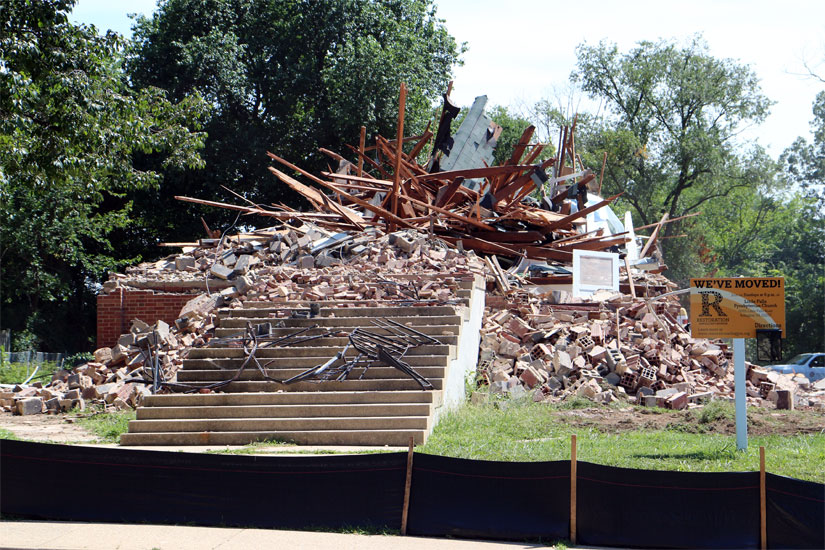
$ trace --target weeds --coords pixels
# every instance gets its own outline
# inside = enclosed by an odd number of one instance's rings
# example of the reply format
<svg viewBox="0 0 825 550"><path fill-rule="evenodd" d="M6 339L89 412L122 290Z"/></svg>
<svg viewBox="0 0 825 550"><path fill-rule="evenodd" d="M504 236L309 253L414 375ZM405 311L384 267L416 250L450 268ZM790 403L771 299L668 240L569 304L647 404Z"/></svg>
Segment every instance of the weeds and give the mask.
<svg viewBox="0 0 825 550"><path fill-rule="evenodd" d="M129 421L136 419L136 411L129 411L107 412L94 412L87 416L78 417L77 423L92 432L104 441L111 443L118 443L120 435L127 432Z"/></svg>

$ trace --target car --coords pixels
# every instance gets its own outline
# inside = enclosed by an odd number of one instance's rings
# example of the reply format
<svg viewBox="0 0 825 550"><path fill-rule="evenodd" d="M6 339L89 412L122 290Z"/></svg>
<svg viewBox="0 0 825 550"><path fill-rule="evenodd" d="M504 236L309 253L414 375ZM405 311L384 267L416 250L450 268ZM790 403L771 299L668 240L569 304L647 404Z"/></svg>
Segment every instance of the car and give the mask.
<svg viewBox="0 0 825 550"><path fill-rule="evenodd" d="M796 356L787 363L783 364L770 365L769 368L781 373L792 375L796 373L804 375L812 382L825 378L825 353L804 353Z"/></svg>

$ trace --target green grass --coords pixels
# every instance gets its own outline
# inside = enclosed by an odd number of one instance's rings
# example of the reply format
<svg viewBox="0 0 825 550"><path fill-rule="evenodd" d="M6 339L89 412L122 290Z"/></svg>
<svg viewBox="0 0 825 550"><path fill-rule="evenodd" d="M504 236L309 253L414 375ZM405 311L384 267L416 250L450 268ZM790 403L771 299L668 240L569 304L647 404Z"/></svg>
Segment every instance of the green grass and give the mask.
<svg viewBox="0 0 825 550"><path fill-rule="evenodd" d="M36 367L34 364L4 362L0 370L0 383L5 384L19 384L25 381L29 375L33 373ZM54 362L43 362L33 381L42 380L45 378L51 379L52 374L58 369L58 364Z"/></svg>
<svg viewBox="0 0 825 550"><path fill-rule="evenodd" d="M237 449L219 449L207 450L205 454L226 454L241 455L267 453L266 448L276 447L280 448L287 447L293 447L295 444L288 442L275 439L254 442Z"/></svg>
<svg viewBox="0 0 825 550"><path fill-rule="evenodd" d="M17 440L21 439L12 432L6 429L2 428L0 428L0 439Z"/></svg>
<svg viewBox="0 0 825 550"><path fill-rule="evenodd" d="M353 452L340 450L328 449L316 449L308 450L294 443L277 440L265 440L267 441L254 442L237 449L214 449L205 451L206 454L254 455L263 454L274 454L271 448L276 447L278 450L276 454L281 455L299 454L302 455L322 455L353 454ZM381 454L398 451L386 449L359 450L356 454Z"/></svg>
<svg viewBox="0 0 825 550"><path fill-rule="evenodd" d="M128 423L136 418L136 411L120 411L111 413L101 412L93 412L85 416L79 416L76 422L96 435L102 440L109 443L118 443L121 434L128 431Z"/></svg>
<svg viewBox="0 0 825 550"><path fill-rule="evenodd" d="M693 433L682 426L710 424L714 419L725 418L730 414L729 404L712 405L706 409L684 413L669 411L671 422L666 429L644 429L607 433L599 429L598 425L574 427L566 423L559 407L524 400L502 407L468 404L442 418L425 445L417 449L424 453L465 458L504 461L541 461L570 460L570 435L577 434L579 460L598 464L639 469L714 472L754 471L759 469L759 445L766 448L767 470L772 473L825 484L825 431L819 434L758 436L750 437L747 452L736 451L735 436L710 433ZM687 415L698 415L695 423Z"/></svg>

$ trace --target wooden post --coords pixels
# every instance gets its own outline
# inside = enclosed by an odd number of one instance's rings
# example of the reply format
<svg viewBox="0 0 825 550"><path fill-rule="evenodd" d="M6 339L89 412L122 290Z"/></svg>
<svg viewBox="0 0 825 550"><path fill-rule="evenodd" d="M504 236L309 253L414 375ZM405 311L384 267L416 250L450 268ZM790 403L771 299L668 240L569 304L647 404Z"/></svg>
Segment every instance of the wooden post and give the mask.
<svg viewBox="0 0 825 550"><path fill-rule="evenodd" d="M397 135L397 150L394 171L394 177L392 195L392 206L391 211L396 217L398 214L398 204L397 195L400 183L400 178L401 164L403 152L403 131L405 111L406 95L406 85L402 81L400 89L399 109ZM390 229L394 230L394 226Z"/></svg>
<svg viewBox="0 0 825 550"><path fill-rule="evenodd" d="M407 465L405 486L401 525L401 535L406 535L407 530L408 512L410 496L412 470L414 446L414 438L411 436L409 440L409 447L407 461Z"/></svg>
<svg viewBox="0 0 825 550"><path fill-rule="evenodd" d="M363 174L363 162L365 150L366 126L361 126L360 132L359 151L359 155L357 169L357 176L362 178Z"/></svg>
<svg viewBox="0 0 825 550"><path fill-rule="evenodd" d="M598 188L597 195L601 197L601 192L604 173L606 165L607 156L607 152L605 151L603 156L603 160L602 169L600 173L599 183Z"/></svg>
<svg viewBox="0 0 825 550"><path fill-rule="evenodd" d="M632 297L635 298L637 297L634 283L631 272L631 268L628 256L625 256L624 261L629 284Z"/></svg>
<svg viewBox="0 0 825 550"><path fill-rule="evenodd" d="M765 450L764 446L760 446L759 450L760 456L760 528L761 526L760 546L761 550L767 550L767 518L766 495L766 477Z"/></svg>
<svg viewBox="0 0 825 550"><path fill-rule="evenodd" d="M570 488L570 539L572 544L576 545L577 535L577 454L577 437L574 433L571 437L571 465Z"/></svg>

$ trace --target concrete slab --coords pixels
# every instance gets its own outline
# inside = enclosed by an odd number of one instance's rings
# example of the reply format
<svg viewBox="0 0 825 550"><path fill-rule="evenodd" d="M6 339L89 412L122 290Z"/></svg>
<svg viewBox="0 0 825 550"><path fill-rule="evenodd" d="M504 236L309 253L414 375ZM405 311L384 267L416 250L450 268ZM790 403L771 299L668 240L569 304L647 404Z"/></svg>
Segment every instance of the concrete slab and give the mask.
<svg viewBox="0 0 825 550"><path fill-rule="evenodd" d="M288 548L294 550L381 550L389 548L404 550L509 550L549 547L544 544L502 542L380 535L372 535L254 529L156 525L138 525L28 521L2 521L0 525L0 548L13 549L80 550L147 550L151 549L166 550L225 550L257 548Z"/></svg>

